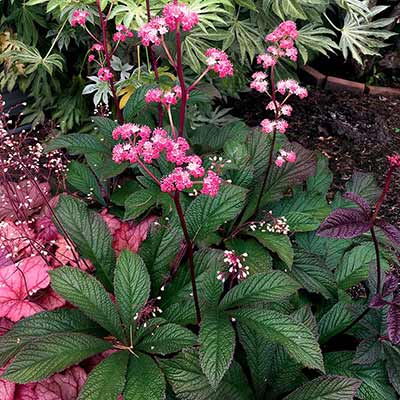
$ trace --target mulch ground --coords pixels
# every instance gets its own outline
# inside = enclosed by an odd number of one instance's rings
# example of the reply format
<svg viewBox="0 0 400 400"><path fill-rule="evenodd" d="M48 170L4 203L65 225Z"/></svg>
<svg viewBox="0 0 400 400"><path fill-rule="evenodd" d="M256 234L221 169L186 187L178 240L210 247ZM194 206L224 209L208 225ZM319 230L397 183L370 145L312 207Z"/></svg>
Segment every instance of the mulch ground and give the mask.
<svg viewBox="0 0 400 400"><path fill-rule="evenodd" d="M307 148L320 151L329 159L330 167L334 174L334 182L332 186L332 191L343 190L346 183L351 177L354 170L373 173L379 184L383 185L388 165L386 156L400 151L400 99L357 95L349 93L336 93L310 88L310 96L303 100L294 99L291 103L295 109L293 115L290 119L289 139L300 143ZM244 93L240 100L232 100L233 113L237 116L244 118L249 125L256 126L269 115L265 109L266 101L265 96L252 93ZM395 176L390 192L382 212L387 218L400 227L400 170Z"/></svg>

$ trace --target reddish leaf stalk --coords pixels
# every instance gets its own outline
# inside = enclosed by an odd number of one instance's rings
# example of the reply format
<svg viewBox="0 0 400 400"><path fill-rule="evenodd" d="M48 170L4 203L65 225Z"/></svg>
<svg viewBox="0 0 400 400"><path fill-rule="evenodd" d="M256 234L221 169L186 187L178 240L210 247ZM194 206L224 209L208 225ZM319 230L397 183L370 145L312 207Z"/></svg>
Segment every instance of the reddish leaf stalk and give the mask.
<svg viewBox="0 0 400 400"><path fill-rule="evenodd" d="M156 82L159 82L159 74L157 62L152 46L149 46L149 49L150 59L154 73ZM163 108L161 103L159 103L158 106L158 126L160 127L162 126L163 118ZM151 19L151 15L150 0L146 0L146 8L148 23Z"/></svg>
<svg viewBox="0 0 400 400"><path fill-rule="evenodd" d="M375 209L373 214L370 221L374 222L378 216L380 210L382 206L390 187L391 180L395 167L394 165L391 165L386 176L386 179L384 188L375 206Z"/></svg>
<svg viewBox="0 0 400 400"><path fill-rule="evenodd" d="M114 74L113 70L111 66L111 56L108 49L107 34L107 19L104 18L101 8L101 0L96 0L96 2L99 14L100 23L102 31L103 41L103 49L105 57L107 68ZM115 106L118 119L120 123L124 123L123 115L119 103L118 97L116 92L114 80L114 76L109 82L110 87L112 94Z"/></svg>
<svg viewBox="0 0 400 400"><path fill-rule="evenodd" d="M182 93L181 103L180 110L180 116L178 134L179 138L183 136L185 122L187 99L188 92L187 90L184 78L183 70L182 55L182 44L180 28L178 27L176 31L176 46L177 58L176 69L181 89Z"/></svg>
<svg viewBox="0 0 400 400"><path fill-rule="evenodd" d="M201 314L199 301L196 283L195 279L196 279L194 262L193 247L193 243L190 237L185 219L184 213L180 201L180 193L176 192L173 198L178 215L182 228L187 246L187 251L190 271L193 296L196 312L196 316L197 324L200 324L201 320Z"/></svg>

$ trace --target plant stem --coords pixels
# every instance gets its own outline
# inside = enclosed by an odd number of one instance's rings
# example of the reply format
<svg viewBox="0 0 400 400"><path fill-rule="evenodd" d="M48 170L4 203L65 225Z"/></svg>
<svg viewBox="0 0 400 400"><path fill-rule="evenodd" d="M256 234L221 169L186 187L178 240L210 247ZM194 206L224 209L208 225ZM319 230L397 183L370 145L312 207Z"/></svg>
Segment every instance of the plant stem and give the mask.
<svg viewBox="0 0 400 400"><path fill-rule="evenodd" d="M67 18L62 25L59 30L54 40L53 41L51 46L47 53L43 59L43 60L47 59L47 58L51 53L55 46L63 30L68 20L68 18Z"/></svg>
<svg viewBox="0 0 400 400"><path fill-rule="evenodd" d="M183 210L182 209L180 201L180 192L176 192L173 198L178 215L182 228L187 246L187 251L190 271L192 287L194 303L195 304L197 325L201 323L201 314L199 301L196 283L195 278L196 280L194 261L193 248L193 244L188 231Z"/></svg>
<svg viewBox="0 0 400 400"><path fill-rule="evenodd" d="M149 51L151 62L155 77L156 82L159 82L159 74L157 62L152 46L149 46ZM163 118L163 110L162 105L160 102L158 105L158 126L160 127L162 126ZM149 23L151 19L151 15L150 0L146 0L146 5L147 19ZM140 68L140 65L137 66Z"/></svg>
<svg viewBox="0 0 400 400"><path fill-rule="evenodd" d="M180 112L180 116L178 134L179 138L183 136L185 122L187 99L187 90L184 79L182 59L182 45L180 28L178 25L176 32L176 48L177 58L176 69L181 89L182 93Z"/></svg>
<svg viewBox="0 0 400 400"><path fill-rule="evenodd" d="M266 184L267 183L272 166L274 151L276 140L276 127L273 128L271 147L270 148L268 163L266 171L264 177L260 193L258 198L257 203L255 210L254 215L258 214ZM273 65L271 68L271 78L270 76L271 84L271 98L274 105L275 122L277 121L279 116L279 112L278 105L276 99L275 76L275 68Z"/></svg>
<svg viewBox="0 0 400 400"><path fill-rule="evenodd" d="M105 57L107 67L114 75L113 70L111 66L111 59L110 54L108 50L107 35L107 20L103 16L101 8L101 0L96 0L97 7L98 9L103 38L103 49ZM119 105L118 97L115 89L114 76L109 82L110 87L112 94L115 106L118 119L120 123L123 123L124 121L121 109Z"/></svg>
<svg viewBox="0 0 400 400"><path fill-rule="evenodd" d="M386 176L386 178L385 185L381 194L375 206L375 209L373 214L370 221L374 222L378 216L380 210L382 206L386 196L389 190L392 176L395 168L394 166L390 166L390 167Z"/></svg>

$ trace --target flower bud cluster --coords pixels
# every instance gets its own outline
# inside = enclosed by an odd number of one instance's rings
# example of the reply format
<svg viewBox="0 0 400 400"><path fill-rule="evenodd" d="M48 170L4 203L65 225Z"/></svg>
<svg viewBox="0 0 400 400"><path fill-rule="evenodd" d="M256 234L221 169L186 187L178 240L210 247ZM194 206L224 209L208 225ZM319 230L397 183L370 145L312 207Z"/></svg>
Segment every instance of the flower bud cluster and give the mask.
<svg viewBox="0 0 400 400"><path fill-rule="evenodd" d="M227 270L221 271L217 271L217 279L223 282L229 281L232 282L237 281L241 281L245 279L249 276L249 267L245 265L248 254L244 253L239 256L236 254L234 250L226 250L224 253L224 261L228 268Z"/></svg>

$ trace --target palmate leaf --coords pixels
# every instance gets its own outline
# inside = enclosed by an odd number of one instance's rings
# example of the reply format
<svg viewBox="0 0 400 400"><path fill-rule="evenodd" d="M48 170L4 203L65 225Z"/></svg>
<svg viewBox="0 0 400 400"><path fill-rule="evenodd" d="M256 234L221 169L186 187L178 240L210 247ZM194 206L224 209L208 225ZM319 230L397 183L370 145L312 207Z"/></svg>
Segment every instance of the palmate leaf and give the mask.
<svg viewBox="0 0 400 400"><path fill-rule="evenodd" d="M50 272L52 288L65 299L80 309L83 313L120 339L121 340L124 338L117 311L108 294L100 283L92 276L76 268L68 267L62 267Z"/></svg>
<svg viewBox="0 0 400 400"><path fill-rule="evenodd" d="M18 354L14 361L8 368L3 376L6 379L18 383L26 383L41 380L72 365L76 364L85 359L98 353L103 352L112 348L112 344L100 339L81 333L59 333L39 338L26 345Z"/></svg>
<svg viewBox="0 0 400 400"><path fill-rule="evenodd" d="M223 309L228 309L237 306L247 305L263 301L276 302L280 301L290 296L300 289L300 285L286 274L280 271L274 271L266 274L259 274L249 277L241 283L229 291L221 301L220 306Z"/></svg>
<svg viewBox="0 0 400 400"><path fill-rule="evenodd" d="M80 255L84 258L90 259L96 268L96 275L109 291L112 287L113 275L115 264L115 255L112 246L112 239L111 234L106 224L100 216L93 211L88 209L87 205L83 202L70 196L66 196L62 195L60 198L54 211L57 218L55 222L58 228L63 234L65 230L74 243ZM58 225L58 221L62 221L62 228Z"/></svg>
<svg viewBox="0 0 400 400"><path fill-rule="evenodd" d="M136 313L144 306L150 294L150 279L144 263L140 256L128 250L123 250L118 259L115 274L114 283L116 300L122 321L128 329L133 326Z"/></svg>
<svg viewBox="0 0 400 400"><path fill-rule="evenodd" d="M212 387L217 388L222 379L229 368L233 358L235 347L235 333L230 320L226 314L215 309L207 309L203 314L200 329L199 341L200 345L200 364L203 371L210 383Z"/></svg>
<svg viewBox="0 0 400 400"><path fill-rule="evenodd" d="M130 356L126 384L123 396L124 399L135 400L157 400L164 399L166 386L164 377L162 372L155 361L149 356L140 352L139 354Z"/></svg>
<svg viewBox="0 0 400 400"><path fill-rule="evenodd" d="M315 336L306 325L300 323L294 318L274 311L266 310L240 310L231 313L238 321L252 329L271 342L282 345L285 350L298 362L305 366L323 371L324 369L321 350Z"/></svg>
<svg viewBox="0 0 400 400"><path fill-rule="evenodd" d="M323 376L307 383L283 399L286 400L353 400L354 397L361 383L359 380L337 376Z"/></svg>
<svg viewBox="0 0 400 400"><path fill-rule="evenodd" d="M320 53L326 56L330 53L334 53L339 47L336 43L332 38L332 36L335 37L335 32L323 26L313 23L309 23L301 28L299 31L299 35L296 41L296 45L303 60L303 64L307 64L309 57L309 53Z"/></svg>
<svg viewBox="0 0 400 400"><path fill-rule="evenodd" d="M125 383L125 378L129 357L129 352L118 352L113 354L101 362L92 370L87 379L84 386L79 395L78 400L117 400L118 395L122 393Z"/></svg>
<svg viewBox="0 0 400 400"><path fill-rule="evenodd" d="M375 55L379 53L379 50L387 45L384 41L396 34L384 29L386 27L393 22L394 18L383 18L372 21L373 18L388 7L373 7L364 19L358 18L350 13L347 13L344 21L344 25L341 30L341 38L339 44L345 58L347 59L350 54L358 63L362 64L363 62L361 56L364 55Z"/></svg>

